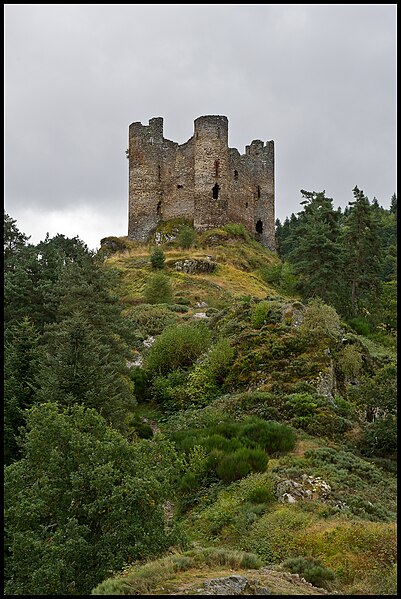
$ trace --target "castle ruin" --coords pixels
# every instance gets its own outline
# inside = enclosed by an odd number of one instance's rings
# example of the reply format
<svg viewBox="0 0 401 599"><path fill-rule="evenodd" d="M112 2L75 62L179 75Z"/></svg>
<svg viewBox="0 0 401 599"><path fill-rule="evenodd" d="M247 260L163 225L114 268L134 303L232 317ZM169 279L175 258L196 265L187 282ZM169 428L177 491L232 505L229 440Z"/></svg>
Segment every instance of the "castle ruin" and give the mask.
<svg viewBox="0 0 401 599"><path fill-rule="evenodd" d="M185 143L180 145L163 137L163 117L150 118L148 126L137 122L132 123L129 128L129 147L127 153L129 161L129 224L128 237L144 242L161 221L179 218L189 219L198 232L232 222L243 224L250 233L267 248L275 249L274 204L274 141L253 140L245 149L245 154L241 155L237 149L228 147L228 120L226 116L200 116L194 122L194 135Z"/></svg>

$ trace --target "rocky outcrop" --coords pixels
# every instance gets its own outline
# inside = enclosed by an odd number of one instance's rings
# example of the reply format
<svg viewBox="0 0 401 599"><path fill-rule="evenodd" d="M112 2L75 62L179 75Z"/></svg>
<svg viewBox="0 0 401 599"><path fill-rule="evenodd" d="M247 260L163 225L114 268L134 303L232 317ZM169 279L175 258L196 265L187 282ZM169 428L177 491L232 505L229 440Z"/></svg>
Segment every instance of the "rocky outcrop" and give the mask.
<svg viewBox="0 0 401 599"><path fill-rule="evenodd" d="M175 262L174 265L174 270L188 274L209 273L213 272L216 268L217 264L211 257L207 256L206 259L187 259Z"/></svg>

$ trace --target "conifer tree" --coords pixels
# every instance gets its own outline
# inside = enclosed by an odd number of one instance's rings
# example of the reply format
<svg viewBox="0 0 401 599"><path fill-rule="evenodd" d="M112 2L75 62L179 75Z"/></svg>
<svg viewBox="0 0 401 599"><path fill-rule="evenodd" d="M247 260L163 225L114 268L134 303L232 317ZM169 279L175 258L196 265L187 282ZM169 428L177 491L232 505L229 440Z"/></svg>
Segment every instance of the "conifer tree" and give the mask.
<svg viewBox="0 0 401 599"><path fill-rule="evenodd" d="M364 298L368 297L372 302L380 295L381 252L378 224L368 199L357 186L353 190L355 200L349 203L350 207L343 231L344 263L344 275L348 290L350 312L353 316L362 313Z"/></svg>
<svg viewBox="0 0 401 599"><path fill-rule="evenodd" d="M341 249L339 242L340 227L339 226L340 214L332 208L332 198L326 198L325 192L310 192L302 190L302 194L305 199L301 204L305 206L303 212L299 213L299 222L285 242L292 247L288 254L288 258L299 278L299 288L305 298L319 297L326 302L338 306L341 289L340 285Z"/></svg>

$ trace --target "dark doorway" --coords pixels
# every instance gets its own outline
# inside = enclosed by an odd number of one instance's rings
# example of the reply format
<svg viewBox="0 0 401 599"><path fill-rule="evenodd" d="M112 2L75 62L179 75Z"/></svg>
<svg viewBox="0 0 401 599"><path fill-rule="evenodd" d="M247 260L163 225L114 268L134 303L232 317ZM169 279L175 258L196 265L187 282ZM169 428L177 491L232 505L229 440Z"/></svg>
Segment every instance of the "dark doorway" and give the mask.
<svg viewBox="0 0 401 599"><path fill-rule="evenodd" d="M212 189L213 199L218 199L219 190L220 188L218 184L216 183Z"/></svg>
<svg viewBox="0 0 401 599"><path fill-rule="evenodd" d="M261 220L258 220L256 223L256 232L260 234L264 233L263 232L263 224Z"/></svg>

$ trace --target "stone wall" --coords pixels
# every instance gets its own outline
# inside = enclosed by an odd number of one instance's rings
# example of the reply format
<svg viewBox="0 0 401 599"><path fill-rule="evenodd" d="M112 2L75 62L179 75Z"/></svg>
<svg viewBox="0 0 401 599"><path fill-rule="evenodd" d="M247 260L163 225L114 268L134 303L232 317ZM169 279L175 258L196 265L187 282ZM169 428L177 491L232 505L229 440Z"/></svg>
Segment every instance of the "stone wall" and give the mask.
<svg viewBox="0 0 401 599"><path fill-rule="evenodd" d="M247 147L244 155L228 147L228 119L224 116L200 116L194 123L194 135L184 144L180 145L163 137L163 118L151 118L147 126L137 122L129 126L129 225L128 236L139 241L146 241L150 233L160 221L180 217L192 220L196 230L200 231L233 222L243 224L252 235L268 248L275 249L274 221L274 142L255 140Z"/></svg>

